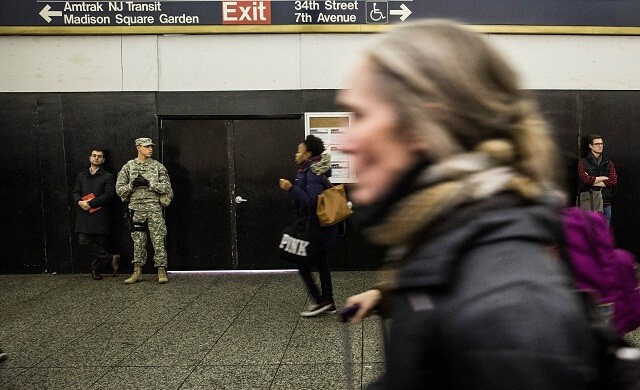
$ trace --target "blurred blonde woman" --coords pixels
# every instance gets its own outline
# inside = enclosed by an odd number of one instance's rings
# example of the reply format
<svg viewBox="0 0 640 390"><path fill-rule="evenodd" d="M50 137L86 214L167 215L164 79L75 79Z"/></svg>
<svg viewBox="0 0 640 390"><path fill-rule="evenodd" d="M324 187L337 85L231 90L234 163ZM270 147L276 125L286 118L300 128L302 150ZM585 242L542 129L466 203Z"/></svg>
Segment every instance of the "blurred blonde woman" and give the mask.
<svg viewBox="0 0 640 390"><path fill-rule="evenodd" d="M382 36L366 53L349 77L349 88L339 95L339 102L356 115L343 149L352 156L358 182L350 192L352 200L371 209L364 232L373 243L388 247L383 278L373 289L349 298L347 304L360 306L352 321L359 322L375 309L388 313L392 319L385 347L386 372L371 389L586 389L593 385L595 370L591 357L594 349L587 322L567 274L549 247L559 242L562 234L558 212L556 148L536 106L520 88L516 74L500 55L477 33L448 21L423 21L401 26Z"/></svg>

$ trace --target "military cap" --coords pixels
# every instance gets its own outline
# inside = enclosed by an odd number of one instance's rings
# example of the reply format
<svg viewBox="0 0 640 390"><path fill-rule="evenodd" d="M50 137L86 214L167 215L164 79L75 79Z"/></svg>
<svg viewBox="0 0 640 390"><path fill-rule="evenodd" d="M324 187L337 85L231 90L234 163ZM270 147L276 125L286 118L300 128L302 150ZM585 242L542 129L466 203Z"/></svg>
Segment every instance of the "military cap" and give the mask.
<svg viewBox="0 0 640 390"><path fill-rule="evenodd" d="M135 140L135 145L138 146L155 146L155 145L150 138L139 138Z"/></svg>

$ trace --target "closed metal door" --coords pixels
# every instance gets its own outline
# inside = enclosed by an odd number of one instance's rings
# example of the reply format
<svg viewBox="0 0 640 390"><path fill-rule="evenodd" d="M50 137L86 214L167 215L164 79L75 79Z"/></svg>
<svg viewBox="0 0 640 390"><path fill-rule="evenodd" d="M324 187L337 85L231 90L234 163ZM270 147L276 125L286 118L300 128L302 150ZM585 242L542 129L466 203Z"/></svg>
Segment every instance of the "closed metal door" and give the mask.
<svg viewBox="0 0 640 390"><path fill-rule="evenodd" d="M291 265L278 259L276 250L282 228L292 220L294 213L291 195L278 187L278 178L287 178L293 182L297 168L294 159L298 144L304 140L304 129L301 119L271 119L267 120L233 120L235 195L247 200L236 205L236 224L238 269L268 269L291 268Z"/></svg>
<svg viewBox="0 0 640 390"><path fill-rule="evenodd" d="M161 122L162 152L162 160L168 171L174 192L174 201L164 210L168 231L166 241L170 270L211 270L232 268L232 246L230 182L231 173L229 163L228 123L220 120L163 120Z"/></svg>
<svg viewBox="0 0 640 390"><path fill-rule="evenodd" d="M278 188L278 179L282 177L294 180L296 169L294 155L298 144L303 140L304 132L302 119L287 119L215 120L187 119L165 119L161 120L162 160L170 175L175 195L173 202L165 211L168 232L166 241L171 270L260 269L291 268L276 257L278 235L284 226L292 220L294 211L290 195Z"/></svg>

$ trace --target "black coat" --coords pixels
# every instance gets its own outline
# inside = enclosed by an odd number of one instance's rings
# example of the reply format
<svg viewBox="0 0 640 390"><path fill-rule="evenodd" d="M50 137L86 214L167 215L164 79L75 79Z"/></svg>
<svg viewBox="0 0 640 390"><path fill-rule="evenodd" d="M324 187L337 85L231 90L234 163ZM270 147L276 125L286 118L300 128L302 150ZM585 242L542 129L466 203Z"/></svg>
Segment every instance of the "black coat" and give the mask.
<svg viewBox="0 0 640 390"><path fill-rule="evenodd" d="M115 179L113 175L102 168L97 171L95 175L91 175L88 167L77 174L74 190L72 195L74 206L77 211L76 216L75 233L98 234L109 234L109 206L115 197ZM88 203L92 208L96 208L100 207L100 209L92 213L84 210L77 204L80 199L91 192L96 197Z"/></svg>
<svg viewBox="0 0 640 390"><path fill-rule="evenodd" d="M296 174L296 178L290 190L294 200L298 217L308 218L312 227L319 230L322 236L324 249L328 250L335 249L338 243L338 225L321 227L316 212L318 195L327 188L322 177L312 172L310 168L311 164L307 162L302 170ZM325 177L331 177L331 171L329 170L324 173Z"/></svg>
<svg viewBox="0 0 640 390"><path fill-rule="evenodd" d="M585 166L585 170L588 175L596 177L599 176L610 176L610 160L605 154L601 154L601 160L599 164L597 160L593 154L589 152L586 157L582 159ZM603 200L606 200L610 202L613 198L613 191L611 187L590 187L597 190L602 191ZM580 191L585 191L590 188L582 183Z"/></svg>
<svg viewBox="0 0 640 390"><path fill-rule="evenodd" d="M520 390L587 389L596 371L594 363L594 342L576 294L572 290L571 280L548 248L556 241L560 226L556 213L544 206L501 207L488 211L484 207L471 212L449 214L446 219L454 224L419 245L398 270L396 281L398 288L392 294L390 332L385 344L386 374L370 389L516 389Z"/></svg>

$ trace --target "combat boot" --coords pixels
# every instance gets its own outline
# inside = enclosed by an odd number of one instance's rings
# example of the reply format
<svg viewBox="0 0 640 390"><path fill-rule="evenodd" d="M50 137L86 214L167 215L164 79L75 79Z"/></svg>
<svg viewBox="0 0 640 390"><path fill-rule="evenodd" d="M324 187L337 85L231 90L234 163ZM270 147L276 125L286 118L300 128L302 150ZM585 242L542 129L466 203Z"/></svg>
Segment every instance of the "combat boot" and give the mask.
<svg viewBox="0 0 640 390"><path fill-rule="evenodd" d="M158 267L158 282L159 284L163 284L168 282L168 279L166 271L166 267Z"/></svg>
<svg viewBox="0 0 640 390"><path fill-rule="evenodd" d="M136 263L135 265L134 263L134 271L132 275L123 282L126 284L133 284L141 280L142 276L142 267L140 264Z"/></svg>

